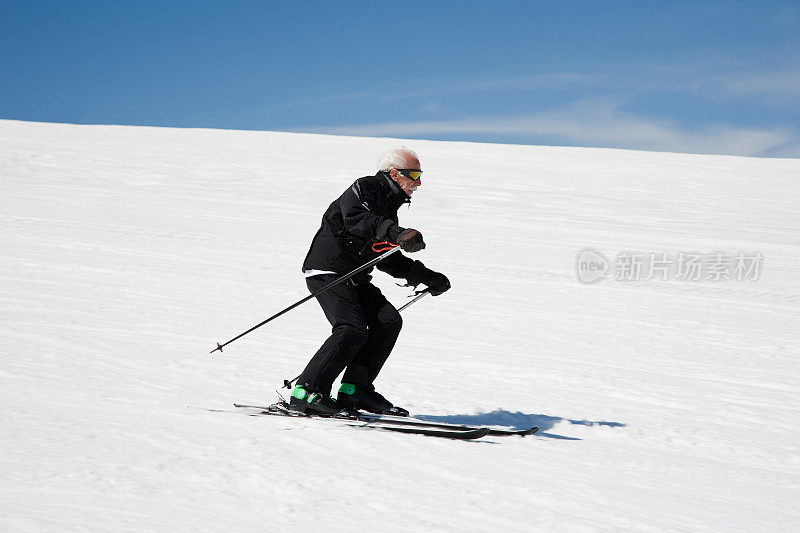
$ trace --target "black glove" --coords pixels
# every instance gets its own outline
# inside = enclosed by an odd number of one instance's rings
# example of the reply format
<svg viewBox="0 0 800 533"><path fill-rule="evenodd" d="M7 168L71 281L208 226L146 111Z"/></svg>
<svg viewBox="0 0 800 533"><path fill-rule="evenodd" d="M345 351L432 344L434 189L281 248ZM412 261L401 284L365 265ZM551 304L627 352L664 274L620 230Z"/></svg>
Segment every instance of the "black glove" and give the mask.
<svg viewBox="0 0 800 533"><path fill-rule="evenodd" d="M407 229L400 233L398 239L398 243L402 250L410 253L419 251L424 249L426 245L420 232L414 229Z"/></svg>
<svg viewBox="0 0 800 533"><path fill-rule="evenodd" d="M432 296L438 296L450 289L451 285L448 278L444 274L425 268L422 273L421 280L427 287Z"/></svg>
<svg viewBox="0 0 800 533"><path fill-rule="evenodd" d="M420 251L426 247L420 232L414 229L409 229L403 228L397 225L393 225L388 229L387 236L390 242L397 244L401 247L402 250L410 253Z"/></svg>

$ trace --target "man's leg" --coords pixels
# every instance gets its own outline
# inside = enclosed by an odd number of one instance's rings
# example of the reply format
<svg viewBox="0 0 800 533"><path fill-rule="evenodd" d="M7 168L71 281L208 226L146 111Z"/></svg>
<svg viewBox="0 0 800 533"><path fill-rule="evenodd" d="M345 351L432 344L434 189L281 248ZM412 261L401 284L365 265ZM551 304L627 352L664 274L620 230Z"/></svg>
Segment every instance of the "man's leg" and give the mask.
<svg viewBox="0 0 800 533"><path fill-rule="evenodd" d="M316 297L332 327L332 333L308 363L297 383L310 391L330 394L334 380L345 368L368 340L368 328L355 287L349 281L330 288ZM307 278L307 284L310 291L315 292L335 279L337 275L321 275Z"/></svg>
<svg viewBox="0 0 800 533"><path fill-rule="evenodd" d="M378 375L393 348L402 327L402 319L398 311L382 294L379 289L370 283L361 283L356 288L358 297L365 320L369 327L367 339L353 357L344 374L342 382L370 388Z"/></svg>

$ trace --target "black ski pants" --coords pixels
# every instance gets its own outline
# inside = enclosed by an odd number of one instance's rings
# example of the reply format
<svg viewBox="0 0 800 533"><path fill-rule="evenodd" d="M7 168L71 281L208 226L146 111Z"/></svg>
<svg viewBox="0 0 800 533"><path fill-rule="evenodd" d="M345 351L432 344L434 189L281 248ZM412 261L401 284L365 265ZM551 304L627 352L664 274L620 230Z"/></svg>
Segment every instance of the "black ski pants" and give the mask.
<svg viewBox="0 0 800 533"><path fill-rule="evenodd" d="M308 363L297 382L315 392L329 393L337 376L344 370L342 382L371 387L393 348L402 326L402 318L394 306L387 300L376 286L368 282L356 283L349 280L322 293L316 297L332 327L332 333ZM335 274L324 274L307 278L308 289L313 293L337 278Z"/></svg>

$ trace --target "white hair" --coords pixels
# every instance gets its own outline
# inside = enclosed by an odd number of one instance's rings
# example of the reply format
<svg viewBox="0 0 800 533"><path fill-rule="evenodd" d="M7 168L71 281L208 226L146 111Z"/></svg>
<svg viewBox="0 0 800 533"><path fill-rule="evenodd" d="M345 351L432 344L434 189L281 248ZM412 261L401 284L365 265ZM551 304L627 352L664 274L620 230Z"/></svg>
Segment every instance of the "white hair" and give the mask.
<svg viewBox="0 0 800 533"><path fill-rule="evenodd" d="M388 151L381 156L378 161L378 170L381 171L388 172L392 169L399 169L410 168L415 162L419 162L419 159L417 155L414 151L403 146Z"/></svg>

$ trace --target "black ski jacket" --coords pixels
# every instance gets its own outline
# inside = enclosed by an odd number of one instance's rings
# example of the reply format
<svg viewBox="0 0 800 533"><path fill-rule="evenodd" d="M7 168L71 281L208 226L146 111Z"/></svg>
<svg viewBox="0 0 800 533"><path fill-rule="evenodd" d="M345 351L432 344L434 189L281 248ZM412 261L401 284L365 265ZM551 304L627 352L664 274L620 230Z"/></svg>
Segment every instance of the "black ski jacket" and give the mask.
<svg viewBox="0 0 800 533"><path fill-rule="evenodd" d="M310 270L328 271L345 274L378 256L372 249L373 243L386 241L389 226L398 223L397 211L404 203L410 203L410 198L391 178L388 173L380 171L376 175L359 178L337 199L332 202L323 216L321 226L314 237L302 267L303 271ZM406 279L413 285L417 284L425 266L419 261L413 260L398 252L377 263L377 268L396 278ZM352 278L357 283L371 281L371 268L361 272Z"/></svg>

